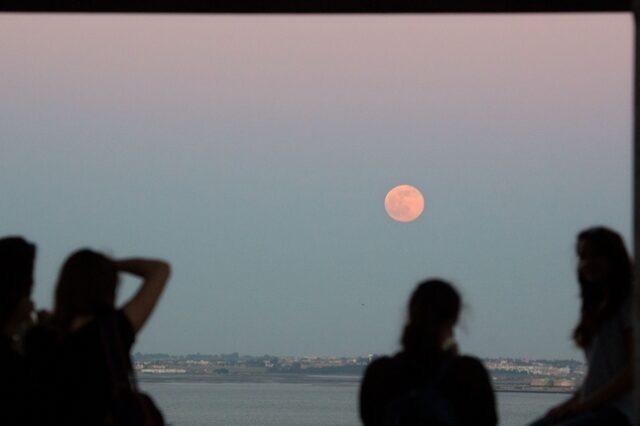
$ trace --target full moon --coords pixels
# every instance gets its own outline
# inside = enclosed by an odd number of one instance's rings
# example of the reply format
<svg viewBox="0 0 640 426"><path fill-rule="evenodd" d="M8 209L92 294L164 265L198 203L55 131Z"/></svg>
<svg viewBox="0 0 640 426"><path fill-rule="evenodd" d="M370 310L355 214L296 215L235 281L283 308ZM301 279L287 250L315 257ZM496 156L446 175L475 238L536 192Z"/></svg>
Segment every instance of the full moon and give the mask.
<svg viewBox="0 0 640 426"><path fill-rule="evenodd" d="M400 222L411 222L418 218L422 213L424 209L424 199L420 191L416 188L410 185L399 185L390 190L385 197L384 204L387 214L393 219Z"/></svg>

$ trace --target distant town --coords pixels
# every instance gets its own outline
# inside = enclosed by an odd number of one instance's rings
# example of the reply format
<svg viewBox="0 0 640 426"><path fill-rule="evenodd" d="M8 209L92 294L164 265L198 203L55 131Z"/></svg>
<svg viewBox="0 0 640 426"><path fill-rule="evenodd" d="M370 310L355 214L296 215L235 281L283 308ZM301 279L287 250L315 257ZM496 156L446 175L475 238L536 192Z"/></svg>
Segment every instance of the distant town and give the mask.
<svg viewBox="0 0 640 426"><path fill-rule="evenodd" d="M329 380L358 381L369 363L378 356L372 355L353 357L320 357L313 356L303 357L283 356L279 357L267 355L259 356L241 355L237 353L212 355L198 354L181 355L155 354L145 354L137 353L133 355L134 368L139 378L144 381L192 380L203 381L278 381ZM482 360L492 379L495 390L499 392L530 392L571 393L581 384L586 371L586 364L575 360L537 360L506 358L490 358Z"/></svg>

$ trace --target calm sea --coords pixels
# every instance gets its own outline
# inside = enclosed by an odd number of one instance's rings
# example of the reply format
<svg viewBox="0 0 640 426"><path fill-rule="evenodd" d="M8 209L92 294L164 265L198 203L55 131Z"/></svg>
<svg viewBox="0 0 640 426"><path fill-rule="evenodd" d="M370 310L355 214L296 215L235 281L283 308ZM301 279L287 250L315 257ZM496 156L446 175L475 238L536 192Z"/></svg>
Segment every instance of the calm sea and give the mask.
<svg viewBox="0 0 640 426"><path fill-rule="evenodd" d="M357 401L358 383L355 379L351 381L323 379L294 382L241 382L229 383L209 382L141 381L140 388L151 395L163 411L169 423L176 426L222 425L227 426L360 426L357 414ZM497 393L497 399L501 426L523 426L568 396L555 394L511 393Z"/></svg>

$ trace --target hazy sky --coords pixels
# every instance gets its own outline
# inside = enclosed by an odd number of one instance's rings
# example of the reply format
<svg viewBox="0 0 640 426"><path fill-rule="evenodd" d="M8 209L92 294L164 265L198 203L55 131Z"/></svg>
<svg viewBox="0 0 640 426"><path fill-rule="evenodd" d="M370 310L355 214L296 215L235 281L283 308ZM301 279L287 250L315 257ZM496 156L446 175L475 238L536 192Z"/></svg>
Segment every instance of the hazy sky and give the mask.
<svg viewBox="0 0 640 426"><path fill-rule="evenodd" d="M350 355L395 351L408 295L418 280L435 275L455 282L467 302L458 336L463 351L484 356L581 357L568 339L578 311L573 244L578 230L599 223L620 230L629 242L631 219L631 17L626 15L486 16L60 16L3 14L0 19L0 235L23 234L39 246L35 302L49 308L60 262L73 250L86 245L116 256L145 255L166 258L173 264L173 277L156 313L139 338L136 352ZM393 222L382 208L386 192L398 183L420 187L425 198L425 213L414 223ZM129 295L136 283L126 279L121 296Z"/></svg>

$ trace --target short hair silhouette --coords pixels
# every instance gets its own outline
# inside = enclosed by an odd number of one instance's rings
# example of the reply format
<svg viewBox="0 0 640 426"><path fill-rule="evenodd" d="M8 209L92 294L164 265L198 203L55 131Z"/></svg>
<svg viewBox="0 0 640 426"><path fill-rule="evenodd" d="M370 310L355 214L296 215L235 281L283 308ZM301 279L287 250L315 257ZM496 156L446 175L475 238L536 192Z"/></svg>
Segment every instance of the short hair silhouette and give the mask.
<svg viewBox="0 0 640 426"><path fill-rule="evenodd" d="M36 246L21 237L8 237L0 239L0 326L5 326L12 316L18 304L22 298L30 296L33 285L33 273L36 251Z"/></svg>
<svg viewBox="0 0 640 426"><path fill-rule="evenodd" d="M408 305L408 319L402 334L401 343L404 351L410 354L419 353L430 353L438 351L440 333L444 326L453 325L457 322L461 307L461 297L451 284L439 279L428 279L418 284L411 296Z"/></svg>
<svg viewBox="0 0 640 426"><path fill-rule="evenodd" d="M72 320L79 316L92 316L114 308L115 298L118 281L118 273L114 262L104 255L88 249L81 249L69 256L63 266L57 282L55 298L55 315L57 326L64 331L68 331Z"/></svg>
<svg viewBox="0 0 640 426"><path fill-rule="evenodd" d="M579 265L577 269L577 277L580 288L581 308L579 321L573 333L573 338L579 347L585 348L590 342L597 328L603 320L615 314L622 306L631 293L632 283L632 261L621 237L617 232L605 227L599 226L586 229L578 234L576 244L576 252L579 259L583 260L587 257L604 259L607 264L604 277L597 283L590 282L583 269Z"/></svg>

